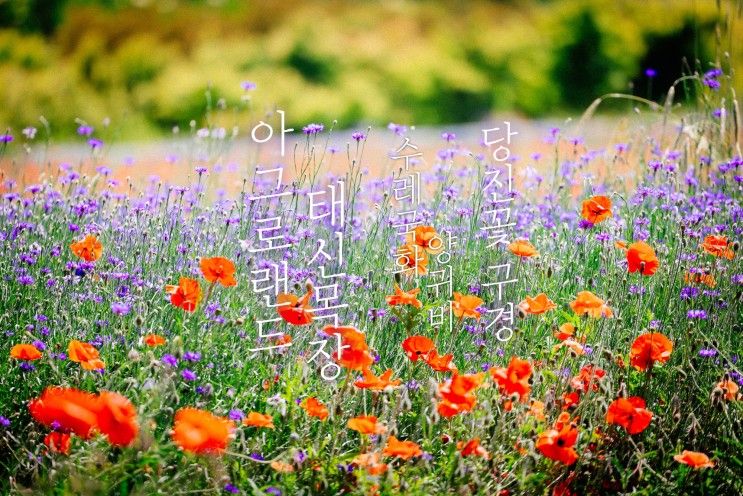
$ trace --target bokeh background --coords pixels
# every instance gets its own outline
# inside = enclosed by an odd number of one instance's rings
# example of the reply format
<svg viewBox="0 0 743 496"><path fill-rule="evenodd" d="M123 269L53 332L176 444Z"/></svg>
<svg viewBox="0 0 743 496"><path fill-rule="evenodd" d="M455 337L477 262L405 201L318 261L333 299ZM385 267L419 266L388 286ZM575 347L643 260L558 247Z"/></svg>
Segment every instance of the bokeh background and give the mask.
<svg viewBox="0 0 743 496"><path fill-rule="evenodd" d="M145 139L164 135L194 120L201 127L210 109L221 108L220 119L230 126L230 111L248 106L261 112L276 107L285 110L291 126L338 120L340 127L398 122L432 125L480 121L494 112L507 112L530 118L574 114L600 95L614 90L660 101L672 82L683 75L708 70L713 62L735 71L734 86L741 88L742 52L728 32L740 21L741 2L705 0L422 1L342 2L197 0L0 0L0 125L16 132L28 125L40 126L40 115L49 123L52 137L73 136L80 120L98 125L106 117L121 139ZM676 101L694 89L680 85ZM245 91L245 82L255 83L255 89Z"/></svg>

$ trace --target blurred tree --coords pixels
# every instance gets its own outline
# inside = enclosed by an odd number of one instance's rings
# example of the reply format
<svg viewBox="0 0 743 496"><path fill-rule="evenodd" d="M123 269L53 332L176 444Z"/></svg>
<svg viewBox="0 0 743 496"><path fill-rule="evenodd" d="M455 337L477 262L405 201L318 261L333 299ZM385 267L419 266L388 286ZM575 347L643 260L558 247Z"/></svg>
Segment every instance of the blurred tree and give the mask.
<svg viewBox="0 0 743 496"><path fill-rule="evenodd" d="M565 44L557 49L555 63L553 71L553 79L559 87L564 103L570 106L578 108L589 104L595 97L604 93L608 90L607 76L611 68L611 62L602 49L603 35L593 16L592 12L586 9L581 11L577 16L569 21L568 32L572 33L572 39L566 40Z"/></svg>

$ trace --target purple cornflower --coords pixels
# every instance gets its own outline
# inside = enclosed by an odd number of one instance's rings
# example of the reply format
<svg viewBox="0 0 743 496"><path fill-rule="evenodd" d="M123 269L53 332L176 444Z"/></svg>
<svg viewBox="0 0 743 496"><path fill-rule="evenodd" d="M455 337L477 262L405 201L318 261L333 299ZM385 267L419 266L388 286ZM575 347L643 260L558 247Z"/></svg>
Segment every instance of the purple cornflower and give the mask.
<svg viewBox="0 0 743 496"><path fill-rule="evenodd" d="M240 491L239 488L234 485L230 483L227 483L224 487L224 491L230 493L235 494L239 494Z"/></svg>
<svg viewBox="0 0 743 496"><path fill-rule="evenodd" d="M717 350L713 348L704 348L699 351L699 356L707 358L716 356L717 354Z"/></svg>
<svg viewBox="0 0 743 496"><path fill-rule="evenodd" d="M645 75L649 78L654 78L657 74L656 70L652 68L647 68L645 71Z"/></svg>
<svg viewBox="0 0 743 496"><path fill-rule="evenodd" d="M281 490L275 487L271 486L266 489L265 492L274 496L282 496L282 494Z"/></svg>
<svg viewBox="0 0 743 496"><path fill-rule="evenodd" d="M92 135L94 130L92 126L86 125L80 125L77 130L77 132L80 136L84 136L88 137Z"/></svg>
<svg viewBox="0 0 743 496"><path fill-rule="evenodd" d="M47 348L46 347L45 343L39 340L34 340L32 343L32 345L38 349L39 351L43 351Z"/></svg>
<svg viewBox="0 0 743 496"><path fill-rule="evenodd" d="M255 82L249 81L245 81L241 82L241 88L245 91L249 91L253 90L257 88L257 84Z"/></svg>
<svg viewBox="0 0 743 496"><path fill-rule="evenodd" d="M456 139L456 135L454 133L448 132L443 132L441 136L443 140L447 141L448 142L454 141Z"/></svg>
<svg viewBox="0 0 743 496"><path fill-rule="evenodd" d="M197 352L187 351L183 354L183 359L187 361L194 362L198 362L201 358L201 354Z"/></svg>
<svg viewBox="0 0 743 496"><path fill-rule="evenodd" d="M103 146L103 141L99 139L96 138L92 138L88 140L88 145L92 148L90 149L95 149L99 148Z"/></svg>
<svg viewBox="0 0 743 496"><path fill-rule="evenodd" d="M324 129L324 125L322 124L315 123L311 123L304 127L303 128L303 133L307 135L315 135L323 131Z"/></svg>
<svg viewBox="0 0 743 496"><path fill-rule="evenodd" d="M364 133L360 132L354 132L351 136L352 139L358 142L359 142L365 139L366 137L366 135Z"/></svg>
<svg viewBox="0 0 743 496"><path fill-rule="evenodd" d="M707 315L706 311L702 310L689 310L687 313L687 318L692 319L696 319L703 320L707 319Z"/></svg>
<svg viewBox="0 0 743 496"><path fill-rule="evenodd" d="M25 372L29 372L35 370L35 367L31 363L24 361L19 366L20 369Z"/></svg>
<svg viewBox="0 0 743 496"><path fill-rule="evenodd" d="M0 426L5 427L6 427L10 426L10 422L11 423L9 419L1 415L0 416Z"/></svg>
<svg viewBox="0 0 743 496"><path fill-rule="evenodd" d="M593 227L594 225L593 223L588 220L584 219L581 219L580 223L579 221L579 228L582 229L589 229Z"/></svg>
<svg viewBox="0 0 743 496"><path fill-rule="evenodd" d="M111 304L111 310L115 315L122 316L127 315L130 311L130 306L123 302L115 302Z"/></svg>
<svg viewBox="0 0 743 496"><path fill-rule="evenodd" d="M14 137L10 134L6 132L5 134L0 135L0 143L8 143L13 141L14 139Z"/></svg>
<svg viewBox="0 0 743 496"><path fill-rule="evenodd" d="M182 378L187 381L195 381L197 378L197 374L189 369L184 369L181 374Z"/></svg>
<svg viewBox="0 0 743 496"><path fill-rule="evenodd" d="M35 283L35 279L31 276L27 274L26 275L22 275L17 278L17 281L19 284L29 286L34 284Z"/></svg>
<svg viewBox="0 0 743 496"><path fill-rule="evenodd" d="M233 409L228 413L228 417L232 420L240 422L245 416L244 412L242 410L238 409Z"/></svg>
<svg viewBox="0 0 743 496"><path fill-rule="evenodd" d="M171 367L177 367L178 363L178 361L176 357L170 354L164 354L161 359L162 363Z"/></svg>
<svg viewBox="0 0 743 496"><path fill-rule="evenodd" d="M24 128L22 132L27 139L29 140L33 140L36 136L37 130L35 127L30 126L25 128Z"/></svg>
<svg viewBox="0 0 743 496"><path fill-rule="evenodd" d="M680 293L680 298L683 300L687 300L692 299L698 296L699 294L699 289L695 287L683 287Z"/></svg>

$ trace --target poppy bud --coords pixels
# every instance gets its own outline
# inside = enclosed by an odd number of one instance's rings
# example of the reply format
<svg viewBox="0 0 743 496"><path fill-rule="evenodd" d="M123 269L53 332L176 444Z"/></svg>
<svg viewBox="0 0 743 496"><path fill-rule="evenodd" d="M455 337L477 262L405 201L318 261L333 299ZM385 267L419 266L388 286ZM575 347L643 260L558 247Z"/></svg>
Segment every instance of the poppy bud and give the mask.
<svg viewBox="0 0 743 496"><path fill-rule="evenodd" d="M526 314L522 308L518 307L517 310L517 317L520 319L524 319L526 316Z"/></svg>
<svg viewBox="0 0 743 496"><path fill-rule="evenodd" d="M450 436L449 436L446 434L442 434L441 437L441 442L444 444L446 444L450 442L451 440Z"/></svg>
<svg viewBox="0 0 743 496"><path fill-rule="evenodd" d="M306 292L308 292L309 293L314 291L314 287L311 281L308 279L305 284Z"/></svg>
<svg viewBox="0 0 743 496"><path fill-rule="evenodd" d="M738 241L734 241L731 246L732 250L735 252L737 252L739 248L739 245Z"/></svg>
<svg viewBox="0 0 743 496"><path fill-rule="evenodd" d="M548 278L552 278L551 277L553 273L553 270L551 265L547 267L546 276Z"/></svg>
<svg viewBox="0 0 743 496"><path fill-rule="evenodd" d="M397 284L400 284L401 278L401 276L399 272L395 272L397 273L394 273L394 279Z"/></svg>
<svg viewBox="0 0 743 496"><path fill-rule="evenodd" d="M234 322L236 326L241 326L245 323L245 319L242 317L240 317L234 320L236 321Z"/></svg>
<svg viewBox="0 0 743 496"><path fill-rule="evenodd" d="M301 285L299 283L295 283L293 286L294 290L296 291L300 291L301 289Z"/></svg>
<svg viewBox="0 0 743 496"><path fill-rule="evenodd" d="M139 327L140 326L142 326L143 322L143 318L141 315L137 315L135 319L135 325Z"/></svg>

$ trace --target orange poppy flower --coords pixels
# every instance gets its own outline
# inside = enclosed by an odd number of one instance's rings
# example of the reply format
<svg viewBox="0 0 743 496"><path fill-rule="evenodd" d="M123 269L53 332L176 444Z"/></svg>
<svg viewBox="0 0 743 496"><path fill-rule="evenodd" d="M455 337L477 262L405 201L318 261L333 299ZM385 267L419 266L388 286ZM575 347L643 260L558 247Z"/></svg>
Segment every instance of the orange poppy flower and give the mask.
<svg viewBox="0 0 743 496"><path fill-rule="evenodd" d="M457 371L457 367L453 362L453 354L439 355L437 351L433 349L425 356L425 361L434 371L441 372L452 372Z"/></svg>
<svg viewBox="0 0 743 496"><path fill-rule="evenodd" d="M611 200L606 196L600 195L598 196L594 196L583 201L582 206L581 216L593 224L597 224L607 219L613 215L611 210L612 204Z"/></svg>
<svg viewBox="0 0 743 496"><path fill-rule="evenodd" d="M578 457L574 447L577 441L578 433L577 426L573 423L569 423L569 415L564 411L558 419L553 428L540 433L536 442L536 448L545 456L553 460L558 461L566 465L571 465L577 461Z"/></svg>
<svg viewBox="0 0 743 496"><path fill-rule="evenodd" d="M92 262L97 260L102 256L103 247L101 243L95 235L89 234L82 240L73 242L70 246L70 248L74 255L88 262Z"/></svg>
<svg viewBox="0 0 743 496"><path fill-rule="evenodd" d="M33 418L40 423L49 427L54 427L63 432L72 432L84 439L89 438L98 426L98 415L99 405L97 397L90 393L71 388L53 387L47 387L40 396L29 403L29 410Z"/></svg>
<svg viewBox="0 0 743 496"><path fill-rule="evenodd" d="M609 405L605 420L609 424L614 424L622 426L631 435L640 433L648 427L651 421L653 416L651 412L645 408L645 401L640 397L635 396L627 398L618 398Z"/></svg>
<svg viewBox="0 0 743 496"><path fill-rule="evenodd" d="M554 302L549 299L545 293L541 293L533 298L527 295L523 301L517 306L527 314L540 315L558 307Z"/></svg>
<svg viewBox="0 0 743 496"><path fill-rule="evenodd" d="M575 326L571 323L564 323L558 328L560 329L553 334L558 340L563 341L573 336L575 332Z"/></svg>
<svg viewBox="0 0 743 496"><path fill-rule="evenodd" d="M475 438L464 443L461 441L457 443L457 448L463 457L472 456L480 456L486 459L490 458L489 457L489 453L484 447L480 445L480 441L479 438Z"/></svg>
<svg viewBox="0 0 743 496"><path fill-rule="evenodd" d="M380 434L386 432L386 427L378 422L377 416L359 416L350 419L347 423L347 427L360 433L365 435Z"/></svg>
<svg viewBox="0 0 743 496"><path fill-rule="evenodd" d="M396 264L406 276L415 273L419 275L424 275L427 273L428 257L427 253L424 249L417 245L407 243L398 248Z"/></svg>
<svg viewBox="0 0 743 496"><path fill-rule="evenodd" d="M684 281L688 284L703 284L713 289L716 285L716 281L713 275L707 273L687 272L684 276Z"/></svg>
<svg viewBox="0 0 743 496"><path fill-rule="evenodd" d="M12 347L10 351L10 357L18 360L31 361L41 359L42 355L41 351L37 349L34 345L30 344L17 344Z"/></svg>
<svg viewBox="0 0 743 496"><path fill-rule="evenodd" d="M578 405L580 400L579 392L572 392L563 394L562 401L562 410L568 410L572 407Z"/></svg>
<svg viewBox="0 0 743 496"><path fill-rule="evenodd" d="M326 326L323 330L326 334L331 335L341 334L342 349L332 355L337 363L350 370L357 370L362 371L370 366L374 363L374 359L368 351L368 347L365 340L365 334L350 326L344 326L338 327Z"/></svg>
<svg viewBox="0 0 743 496"><path fill-rule="evenodd" d="M139 433L139 427L136 410L130 400L120 394L114 392L102 391L99 396L98 427L101 433L105 435L111 444L119 446L126 446L132 443Z"/></svg>
<svg viewBox="0 0 743 496"><path fill-rule="evenodd" d="M250 426L260 428L267 428L274 429L275 425L274 427L272 416L267 414L260 414L262 413L251 411L243 420L243 425Z"/></svg>
<svg viewBox="0 0 743 496"><path fill-rule="evenodd" d="M553 352L554 352L564 347L570 349L574 354L578 355L582 355L586 354L585 347L579 342L572 338L567 338L552 348Z"/></svg>
<svg viewBox="0 0 743 496"><path fill-rule="evenodd" d="M643 275L648 276L653 275L657 270L659 266L659 262L652 247L643 241L631 243L626 253L626 257L628 264L628 273L640 272Z"/></svg>
<svg viewBox="0 0 743 496"><path fill-rule="evenodd" d="M443 239L439 236L434 227L430 226L417 226L406 235L406 244L416 245L422 248L430 254L436 254L441 253L444 249Z"/></svg>
<svg viewBox="0 0 743 496"><path fill-rule="evenodd" d="M612 310L606 305L604 301L589 291L582 291L577 294L576 300L570 303L571 309L578 315L588 315L595 318L603 317L607 317L609 318L613 316Z"/></svg>
<svg viewBox="0 0 743 496"><path fill-rule="evenodd" d="M292 339L291 335L285 333L281 335L277 337L276 337L274 341L276 345L280 346L283 345L288 345L292 343Z"/></svg>
<svg viewBox="0 0 743 496"><path fill-rule="evenodd" d="M384 456L399 457L406 460L417 456L421 456L423 453L418 444L411 441L400 441L394 436L390 436L383 451Z"/></svg>
<svg viewBox="0 0 743 496"><path fill-rule="evenodd" d="M498 385L501 393L507 395L517 394L521 401L526 401L531 389L529 382L532 372L532 367L529 361L520 359L514 356L511 359L507 368L499 367L491 368L490 373L493 379Z"/></svg>
<svg viewBox="0 0 743 496"><path fill-rule="evenodd" d="M704 241L700 246L705 252L716 257L726 258L732 260L734 257L734 251L732 248L733 244L728 242L727 237L720 235L709 235L705 237Z"/></svg>
<svg viewBox="0 0 743 496"><path fill-rule="evenodd" d="M540 421L544 421L545 417L544 412L545 406L544 402L536 400L531 400L529 409L528 414L532 415L535 418Z"/></svg>
<svg viewBox="0 0 743 496"><path fill-rule="evenodd" d="M450 417L465 412L471 411L474 407L476 403L476 396L474 392L482 384L484 377L484 373L459 375L458 372L454 372L450 380L440 384L438 390L442 400L437 407L439 414L445 417Z"/></svg>
<svg viewBox="0 0 743 496"><path fill-rule="evenodd" d="M200 268L203 275L206 280L213 284L218 283L226 287L235 286L237 282L234 277L235 271L235 266L233 262L226 258L222 257L213 257L211 258L202 258L200 261Z"/></svg>
<svg viewBox="0 0 743 496"><path fill-rule="evenodd" d="M99 357L99 351L94 347L88 343L77 340L71 340L68 346L68 358L72 361L78 363L86 370L98 370L105 369L105 364Z"/></svg>
<svg viewBox="0 0 743 496"><path fill-rule="evenodd" d="M206 453L218 453L224 451L228 445L235 427L234 422L226 418L214 415L210 412L190 407L179 409L175 414L173 430L171 435L174 443L182 449L186 451L199 454Z"/></svg>
<svg viewBox="0 0 743 496"><path fill-rule="evenodd" d="M389 306L410 305L416 308L420 308L424 305L416 298L420 291L420 288L415 288L409 291L403 291L397 283L395 285L395 294L386 296L386 301Z"/></svg>
<svg viewBox="0 0 743 496"><path fill-rule="evenodd" d="M178 285L166 285L165 292L171 295L171 304L184 310L190 312L194 312L202 297L202 293L201 288L197 280L185 277L181 277Z"/></svg>
<svg viewBox="0 0 743 496"><path fill-rule="evenodd" d="M580 372L576 376L572 378L570 383L572 388L585 393L590 390L594 391L598 391L598 380L604 377L606 373L604 370L593 365L589 364L581 368Z"/></svg>
<svg viewBox="0 0 743 496"><path fill-rule="evenodd" d="M307 413L310 416L318 418L322 421L326 420L329 414L329 410L322 402L318 400L314 397L309 397L303 402L301 406Z"/></svg>
<svg viewBox="0 0 743 496"><path fill-rule="evenodd" d="M520 257L527 258L539 256L539 253L536 249L528 240L522 239L517 239L509 244L507 249L513 254Z"/></svg>
<svg viewBox="0 0 743 496"><path fill-rule="evenodd" d="M674 455L674 458L677 462L685 464L694 468L711 468L715 465L705 453L684 450L681 454Z"/></svg>
<svg viewBox="0 0 743 496"><path fill-rule="evenodd" d="M373 373L369 368L365 368L362 372L364 377L354 382L355 386L360 389L368 389L374 391L389 391L395 388L401 384L401 379L390 380L393 372L391 369L386 370L381 376L377 377Z"/></svg>
<svg viewBox="0 0 743 496"><path fill-rule="evenodd" d="M44 439L44 443L52 453L59 453L65 455L69 454L71 446L71 434L53 431L47 434Z"/></svg>
<svg viewBox="0 0 743 496"><path fill-rule="evenodd" d="M615 248L624 250L625 252L628 249L626 241L622 240L616 240L614 244Z"/></svg>
<svg viewBox="0 0 743 496"><path fill-rule="evenodd" d="M476 309L484 304L484 300L474 295L464 295L454 291L453 296L452 309L453 313L457 318L461 319L469 317L474 318L479 320L481 313Z"/></svg>
<svg viewBox="0 0 743 496"><path fill-rule="evenodd" d="M739 391L739 387L737 383L730 379L724 379L718 383L717 383L716 387L720 389L723 394L723 398L728 401L735 401L740 399Z"/></svg>
<svg viewBox="0 0 743 496"><path fill-rule="evenodd" d="M270 467L277 472L282 473L290 473L295 471L294 466L288 463L276 460L275 460L270 463Z"/></svg>
<svg viewBox="0 0 743 496"><path fill-rule="evenodd" d="M279 315L288 323L297 326L302 326L310 324L313 320L312 309L309 305L310 300L313 294L313 289L309 287L307 293L300 298L292 294L282 293L277 296L277 310Z"/></svg>
<svg viewBox="0 0 743 496"><path fill-rule="evenodd" d="M667 337L660 333L645 333L636 338L631 347L630 354L630 364L638 370L642 371L646 371L651 368L655 362L665 363L669 360L673 348L673 344Z"/></svg>
<svg viewBox="0 0 743 496"><path fill-rule="evenodd" d="M433 350L435 346L432 340L424 336L415 335L407 338L402 342L402 346L405 351L406 355L411 361L416 362L421 357L426 355Z"/></svg>
<svg viewBox="0 0 743 496"><path fill-rule="evenodd" d="M353 458L351 463L365 470L370 475L380 475L387 472L388 468L387 464L381 463L381 458L379 452L374 452L372 453L362 453Z"/></svg>
<svg viewBox="0 0 743 496"><path fill-rule="evenodd" d="M162 336L155 334L151 333L144 336L143 342L150 347L155 347L163 345L166 343L166 339Z"/></svg>

